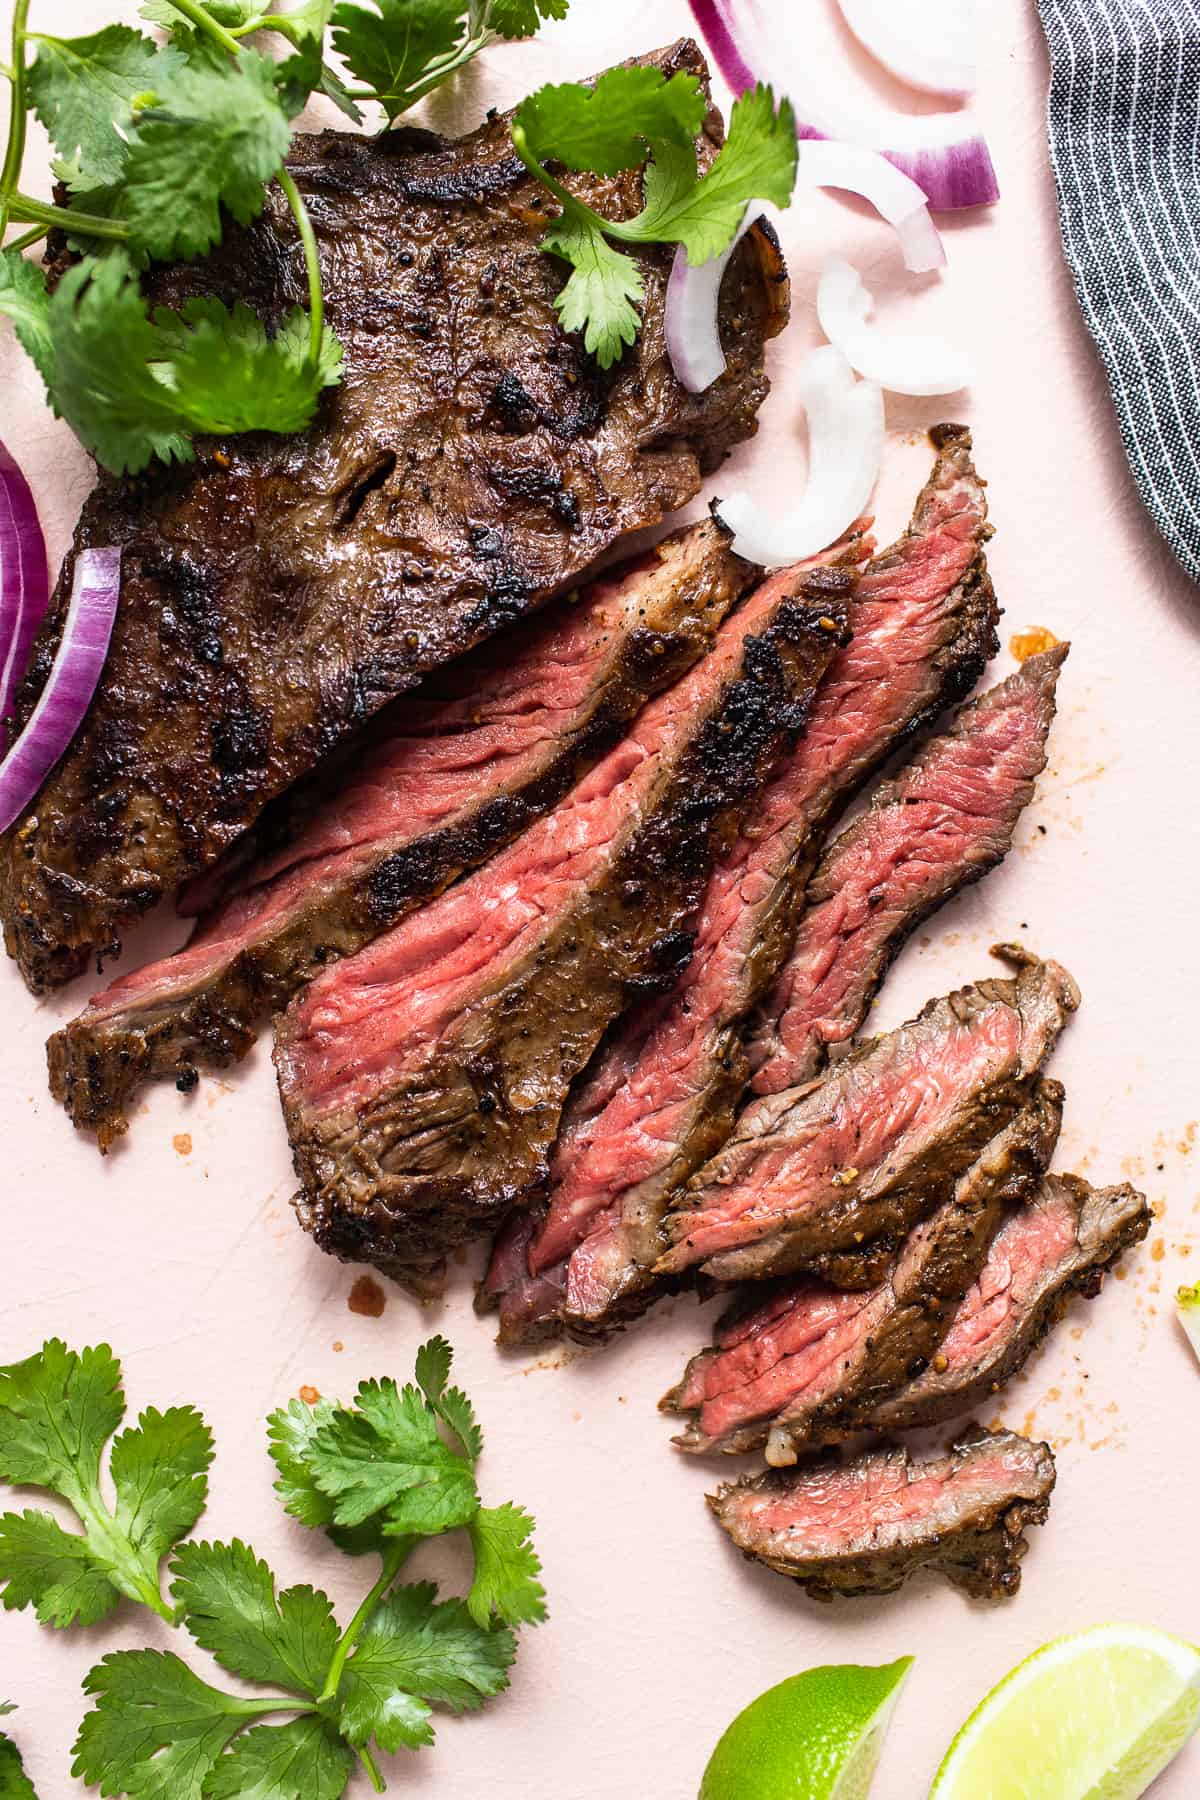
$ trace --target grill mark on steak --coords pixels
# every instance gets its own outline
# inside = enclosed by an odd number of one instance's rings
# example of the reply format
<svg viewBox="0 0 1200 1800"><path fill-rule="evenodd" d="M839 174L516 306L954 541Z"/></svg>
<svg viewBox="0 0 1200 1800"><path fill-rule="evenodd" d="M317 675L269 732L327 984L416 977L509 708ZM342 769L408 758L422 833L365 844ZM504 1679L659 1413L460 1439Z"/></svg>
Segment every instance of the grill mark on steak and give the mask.
<svg viewBox="0 0 1200 1800"><path fill-rule="evenodd" d="M297 1211L322 1247L348 1258L371 1260L399 1279L436 1263L448 1247L497 1223L514 1204L526 1204L542 1181L569 1084L592 1055L603 1032L636 995L665 989L690 953L692 923L713 858L727 846L745 807L789 733L802 729L812 694L844 632L849 573L824 568L798 577L786 570L763 584L721 628L709 657L644 710L630 732L559 805L492 862L358 953L323 973L293 1003L277 1028L276 1057L287 1124L303 1189Z"/></svg>
<svg viewBox="0 0 1200 1800"><path fill-rule="evenodd" d="M886 971L913 931L947 900L1002 861L1046 759L1046 740L1054 714L1057 678L1069 646L1061 644L1030 659L1004 682L963 708L948 733L932 742L896 779L877 790L870 808L828 848L807 890L805 910L793 951L773 990L750 1050L756 1093L774 1093L814 1077L832 1048L847 1043L862 1023Z"/></svg>
<svg viewBox="0 0 1200 1800"><path fill-rule="evenodd" d="M874 1292L842 1293L806 1279L763 1299L748 1295L716 1325L715 1347L692 1358L678 1387L665 1397L661 1409L689 1416L689 1427L673 1441L685 1451L737 1453L766 1445L766 1461L774 1466L793 1465L801 1454L846 1435L869 1417L873 1406L920 1373L939 1347L959 1306L981 1269L1006 1207L1028 1200L1050 1162L1061 1126L1063 1091L1057 1082L1041 1081L1032 1104L999 1135L957 1184L951 1199L912 1232L888 1278Z"/></svg>
<svg viewBox="0 0 1200 1800"><path fill-rule="evenodd" d="M48 1043L51 1088L78 1126L96 1129L102 1151L125 1129L128 1100L150 1078L188 1079L197 1066L223 1066L248 1051L264 1013L284 1007L303 982L336 957L352 953L469 868L482 863L556 802L652 694L668 685L704 654L725 614L749 584L753 571L731 553L721 528L708 522L686 529L595 585L574 607L528 621L505 640L502 653L485 645L382 715L366 753L314 788L291 797L272 827L284 847L233 873L228 901L203 917L186 949L119 979Z"/></svg>
<svg viewBox="0 0 1200 1800"><path fill-rule="evenodd" d="M892 1593L920 1568L934 1569L974 1598L999 1598L1014 1595L1020 1584L1020 1562L1028 1548L1025 1529L1045 1522L1056 1475L1051 1448L1006 1431L989 1432L973 1427L956 1440L945 1455L916 1462L905 1447L885 1446L847 1462L811 1464L794 1471L774 1471L721 1488L708 1502L723 1529L743 1555L795 1580L814 1600Z"/></svg>
<svg viewBox="0 0 1200 1800"><path fill-rule="evenodd" d="M563 267L539 249L541 191L512 156L506 118L495 117L458 142L398 128L375 137L333 132L295 138L288 163L318 232L328 320L345 347L346 376L305 433L285 438L263 433L201 443L195 464L102 481L86 503L19 701L23 723L48 677L80 547L109 543L123 547L121 604L104 672L82 729L34 803L0 843L0 904L8 947L35 992L76 976L97 952L111 954L127 924L218 857L283 790L420 677L572 585L615 542L683 505L733 444L751 434L765 389L762 343L782 325L788 298L777 246L760 228L747 235L723 281L721 317L728 372L701 396L687 395L671 372L662 329L670 250L635 251L646 286L638 343L606 374L561 327L554 307ZM303 257L285 198L272 186L263 216L201 263L154 272L150 298L174 304L201 290L246 299L270 322L307 294ZM588 188L606 213L625 217L642 202L636 170ZM708 73L696 45L685 40L651 59L666 72ZM498 416L494 400L510 380L531 402ZM712 111L699 150L710 161L722 132ZM549 471L558 479L551 491L528 477Z"/></svg>
<svg viewBox="0 0 1200 1800"><path fill-rule="evenodd" d="M1147 1237L1152 1217L1146 1198L1127 1184L1098 1191L1076 1175L1048 1175L1031 1204L1008 1220L994 1241L981 1274L960 1305L939 1348L937 1363L870 1410L860 1422L882 1431L930 1426L969 1412L991 1398L1027 1361L1078 1293L1092 1299L1100 1293L1106 1272L1125 1250Z"/></svg>
<svg viewBox="0 0 1200 1800"><path fill-rule="evenodd" d="M868 1041L819 1081L760 1098L744 1113L730 1142L693 1180L665 1224L672 1247L657 1266L670 1275L701 1264L715 1280L757 1279L801 1270L817 1254L846 1249L884 1234L905 1232L950 1196L954 1184L994 1136L1029 1102L1035 1079L1080 996L1070 976L1058 964L1041 962L1015 946L998 946L995 952L1019 970L1014 980L988 979L929 1003L917 1018L884 1037Z"/></svg>
<svg viewBox="0 0 1200 1800"><path fill-rule="evenodd" d="M697 951L673 993L655 1013L639 1012L621 1022L571 1100L553 1159L546 1222L536 1231L523 1216L510 1219L478 1298L482 1309L499 1305L501 1342L538 1341L560 1329L585 1341L604 1336L644 1310L665 1285L650 1272L661 1250L661 1221L671 1195L727 1137L748 1072L741 1027L787 952L819 837L830 819L890 752L973 684L995 646L995 600L981 549L989 534L984 489L971 461L969 433L944 425L933 435L939 453L904 536L870 563L851 603L852 642L838 654L816 697L805 736L756 803L745 833L713 872L703 906ZM524 1271L515 1247L518 1237L527 1247Z"/></svg>

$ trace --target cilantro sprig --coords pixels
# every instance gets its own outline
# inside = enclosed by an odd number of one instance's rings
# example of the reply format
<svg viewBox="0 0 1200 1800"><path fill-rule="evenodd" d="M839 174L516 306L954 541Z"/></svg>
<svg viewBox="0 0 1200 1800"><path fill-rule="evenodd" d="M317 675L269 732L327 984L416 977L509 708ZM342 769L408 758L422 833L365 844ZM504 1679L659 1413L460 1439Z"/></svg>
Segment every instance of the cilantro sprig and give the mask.
<svg viewBox="0 0 1200 1800"><path fill-rule="evenodd" d="M571 265L572 272L556 302L565 330L583 332L585 346L607 369L637 337L645 282L637 261L608 240L631 244L670 243L683 245L692 266L721 254L732 241L749 202L762 199L786 208L794 186L798 150L793 111L785 98L776 110L771 88L759 85L734 103L727 140L705 173L699 174L695 145L708 105L696 77L679 71L668 79L659 68L636 66L610 70L591 87L573 83L543 86L518 109L510 127L515 150L531 174L554 196L562 210L541 239L543 248ZM642 210L630 220L609 220L570 192L546 165L552 162L579 173L613 176L645 166Z"/></svg>
<svg viewBox="0 0 1200 1800"><path fill-rule="evenodd" d="M4 1732L0 1732L0 1800L38 1800L32 1784L24 1770L23 1760L19 1749L13 1740ZM0 1701L0 1716L8 1715L16 1709L11 1702Z"/></svg>
<svg viewBox="0 0 1200 1800"><path fill-rule="evenodd" d="M84 1530L69 1534L47 1513L6 1514L0 1522L0 1579L5 1607L34 1605L46 1624L93 1623L125 1597L142 1601L188 1634L223 1670L257 1686L254 1696L230 1693L199 1675L180 1654L151 1647L108 1653L84 1678L92 1703L74 1745L73 1773L108 1794L147 1800L338 1800L358 1759L378 1792L385 1786L374 1755L432 1744L434 1711L474 1711L507 1686L519 1626L546 1616L530 1516L514 1505L483 1506L475 1477L484 1439L468 1398L449 1382L452 1352L440 1336L420 1347L413 1384L400 1387L390 1378L362 1383L350 1405L295 1400L269 1417L268 1436L279 1496L290 1514L352 1555L378 1557L379 1573L343 1630L328 1595L306 1584L281 1588L269 1565L244 1542L184 1542L204 1503L212 1440L193 1409L150 1410L112 1441L108 1472L114 1504L103 1498L102 1457L124 1414L119 1365L106 1347L74 1353L54 1339L34 1358L0 1371L0 1475L15 1483L48 1487L73 1506ZM465 1532L473 1554L473 1579L465 1598L440 1599L432 1582L398 1583L401 1567L422 1539L458 1530ZM10 1775L22 1800L33 1797L15 1752L0 1736L0 1796ZM160 1567L169 1555L169 1602L162 1594Z"/></svg>
<svg viewBox="0 0 1200 1800"><path fill-rule="evenodd" d="M121 23L73 39L32 28L30 0L13 0L9 134L0 171L0 308L43 377L51 406L109 470L136 474L154 458L187 460L196 434L302 430L314 417L323 389L340 380L340 348L326 325L317 237L302 196L285 163L293 118L318 91L361 122L360 102L379 103L390 123L500 37L527 37L546 19L564 17L568 0L302 0L280 12L257 0L144 0L141 17L167 35L159 39ZM220 242L227 221L248 225L262 212L271 183L283 190L306 263L308 307L269 328L242 307L202 300L178 315L148 311L139 280L149 263L204 256ZM57 151L55 170L66 191L66 204L47 204L20 188L29 112L43 123ZM23 254L56 226L81 260L63 305ZM360 87L351 89L326 55L329 40ZM30 228L6 242L10 225Z"/></svg>

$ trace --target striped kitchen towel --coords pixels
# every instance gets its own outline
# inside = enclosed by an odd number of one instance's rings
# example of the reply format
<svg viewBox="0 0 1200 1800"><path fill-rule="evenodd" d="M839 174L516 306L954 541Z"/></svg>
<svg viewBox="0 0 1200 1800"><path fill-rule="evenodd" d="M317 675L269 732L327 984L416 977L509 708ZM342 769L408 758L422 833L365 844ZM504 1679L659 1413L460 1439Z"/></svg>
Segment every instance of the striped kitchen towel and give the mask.
<svg viewBox="0 0 1200 1800"><path fill-rule="evenodd" d="M1128 459L1146 506L1189 576L1200 581L1200 0L1038 0L1052 63L1047 116L1051 157L1058 188L1062 233L1081 308L1106 370Z"/></svg>

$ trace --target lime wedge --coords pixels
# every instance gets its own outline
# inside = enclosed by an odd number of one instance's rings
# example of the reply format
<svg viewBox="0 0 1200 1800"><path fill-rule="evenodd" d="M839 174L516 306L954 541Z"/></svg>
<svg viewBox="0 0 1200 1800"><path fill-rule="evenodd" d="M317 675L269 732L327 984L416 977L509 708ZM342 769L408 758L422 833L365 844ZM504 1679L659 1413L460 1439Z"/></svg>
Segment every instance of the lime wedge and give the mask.
<svg viewBox="0 0 1200 1800"><path fill-rule="evenodd" d="M1052 1641L1016 1667L983 1701L955 1738L931 1789L930 1800L1136 1800L1179 1751L1200 1723L1200 1650L1157 1629L1113 1623Z"/></svg>
<svg viewBox="0 0 1200 1800"><path fill-rule="evenodd" d="M865 1800L876 1768L886 1730L902 1684L913 1659L909 1656L884 1667L837 1665L815 1668L772 1687L749 1705L733 1721L716 1746L702 1778L698 1800Z"/></svg>

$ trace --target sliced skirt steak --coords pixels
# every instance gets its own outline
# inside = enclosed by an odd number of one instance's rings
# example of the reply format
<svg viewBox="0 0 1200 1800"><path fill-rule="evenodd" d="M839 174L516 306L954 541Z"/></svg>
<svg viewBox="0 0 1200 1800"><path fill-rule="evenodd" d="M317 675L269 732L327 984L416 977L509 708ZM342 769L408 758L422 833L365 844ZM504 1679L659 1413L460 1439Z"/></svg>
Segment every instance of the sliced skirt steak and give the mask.
<svg viewBox="0 0 1200 1800"><path fill-rule="evenodd" d="M287 163L318 234L327 318L345 348L345 376L302 435L258 434L202 443L194 463L127 479L104 478L85 506L19 705L27 717L48 675L80 547L112 544L123 548L121 604L105 669L82 729L34 803L0 843L0 905L8 946L35 992L71 979L157 901L212 864L267 805L400 692L578 580L602 552L685 503L732 445L751 434L764 392L763 343L786 319L786 283L776 247L758 226L738 249L722 284L721 319L728 369L703 395L689 395L673 377L663 332L670 249L641 250L643 331L618 365L604 373L558 321L563 265L540 250L545 196L513 153L506 117L495 116L458 142L409 129L297 136ZM306 298L305 264L287 201L274 186L259 222L234 231L206 262L155 272L150 298L175 304L198 291L245 299L270 321ZM643 203L639 170L602 182L572 176L610 217L627 216ZM708 76L701 53L686 40L652 58L664 71ZM711 112L699 151L703 163L715 153L722 125Z"/></svg>
<svg viewBox="0 0 1200 1800"><path fill-rule="evenodd" d="M658 1266L668 1274L699 1266L717 1280L760 1279L803 1269L829 1251L846 1251L880 1235L904 1233L949 1197L956 1182L991 1139L1029 1103L1040 1069L1080 996L1062 966L1033 959L1015 945L996 951L1019 970L1013 980L988 979L929 1003L917 1018L884 1037L868 1041L821 1080L759 1099L743 1114L729 1144L692 1180L666 1224L671 1247Z"/></svg>
<svg viewBox="0 0 1200 1800"><path fill-rule="evenodd" d="M1056 1470L1050 1447L1005 1431L993 1433L971 1428L943 1456L917 1461L902 1447L883 1447L848 1461L811 1464L792 1471L774 1471L722 1488L708 1503L734 1544L747 1556L795 1580L816 1600L890 1593L922 1567L934 1569L975 1598L1011 1596L1019 1588L1026 1528L1046 1521Z"/></svg>
<svg viewBox="0 0 1200 1800"><path fill-rule="evenodd" d="M1018 819L1046 762L1046 737L1054 715L1056 683L1068 646L1064 644L1033 657L995 688L963 708L950 731L930 744L896 779L877 790L870 808L828 848L806 891L806 907L791 956L775 984L750 1049L756 1092L773 1094L816 1075L831 1048L847 1043L859 1028L888 967L914 929L964 886L981 878L1007 855Z"/></svg>
<svg viewBox="0 0 1200 1800"><path fill-rule="evenodd" d="M1051 1175L1042 1183L1032 1204L1011 1216L994 1240L982 1272L961 1303L927 1370L861 1415L859 1421L883 1432L930 1426L973 1411L990 1400L1022 1366L1077 1294L1095 1298L1102 1288L1105 1272L1127 1248L1146 1238L1152 1215L1144 1197L1127 1184L1098 1191L1075 1175Z"/></svg>
<svg viewBox="0 0 1200 1800"><path fill-rule="evenodd" d="M766 1445L766 1461L775 1466L791 1465L803 1453L844 1436L875 1404L921 1373L947 1333L956 1310L980 1272L1006 1207L1029 1199L1049 1163L1061 1125L1063 1093L1059 1083L1042 1080L1031 1105L1002 1132L957 1184L952 1198L913 1231L888 1278L874 1291L844 1293L805 1279L767 1298L748 1299L717 1325L715 1347L692 1359L681 1383L663 1402L664 1410L688 1414L692 1424L675 1442L684 1450L738 1452Z"/></svg>
<svg viewBox="0 0 1200 1800"><path fill-rule="evenodd" d="M96 1129L102 1149L125 1128L128 1099L154 1076L194 1082L196 1066L222 1066L246 1053L265 1013L283 1008L306 979L338 957L354 952L471 867L483 862L558 801L653 693L669 685L710 647L718 625L751 580L753 571L731 553L721 528L708 522L678 532L622 570L595 583L570 606L557 606L442 671L382 715L370 747L323 784L318 798L293 792L285 809L295 833L273 821L281 845L234 875L229 898L203 916L185 950L123 977L93 999L83 1014L49 1040L51 1087L79 1126Z"/></svg>
<svg viewBox="0 0 1200 1800"><path fill-rule="evenodd" d="M551 1188L541 1220L515 1215L507 1225L481 1292L481 1305L499 1305L502 1342L533 1341L561 1329L584 1340L604 1335L644 1309L663 1284L650 1273L662 1249L661 1221L671 1195L727 1136L748 1070L742 1043L743 1022L770 984L794 936L796 915L821 834L832 815L896 746L972 685L994 645L995 601L981 550L989 532L983 488L971 461L969 436L961 427L943 426L934 434L939 456L903 537L869 564L851 604L852 641L836 658L815 700L807 731L756 802L742 835L714 869L703 904L696 952L672 993L656 1008L642 1008L618 1025L571 1099L551 1164Z"/></svg>
<svg viewBox="0 0 1200 1800"><path fill-rule="evenodd" d="M802 575L785 570L764 583L723 626L705 660L643 711L627 736L553 810L500 855L358 953L322 973L293 1003L277 1028L276 1061L300 1181L299 1216L322 1246L345 1257L367 1259L419 1288L438 1284L443 1251L498 1222L542 1184L567 1091L606 1029L636 994L668 987L691 948L691 930L709 870L790 734L800 730L817 684L845 632L849 572L822 568Z"/></svg>

